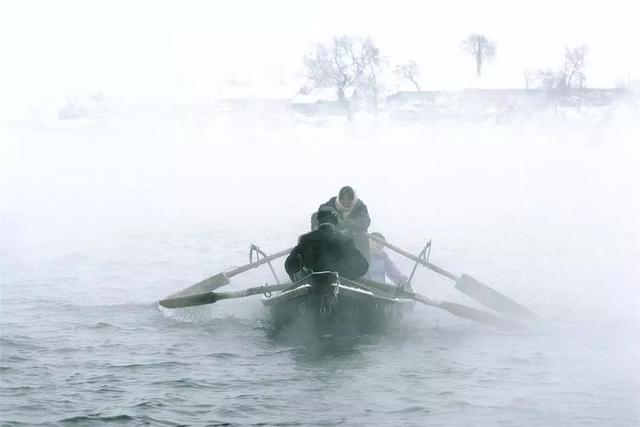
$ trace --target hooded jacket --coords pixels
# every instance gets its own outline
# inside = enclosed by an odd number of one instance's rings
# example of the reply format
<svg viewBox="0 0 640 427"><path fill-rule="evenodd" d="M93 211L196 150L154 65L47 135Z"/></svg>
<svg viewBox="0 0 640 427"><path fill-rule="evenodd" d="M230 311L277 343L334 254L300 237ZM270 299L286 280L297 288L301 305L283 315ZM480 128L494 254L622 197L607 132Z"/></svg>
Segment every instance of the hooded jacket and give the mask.
<svg viewBox="0 0 640 427"><path fill-rule="evenodd" d="M285 262L285 269L291 280L295 282L295 275L304 268L315 272L326 271L338 272L339 276L351 279L356 279L366 274L368 267L368 262L355 247L352 239L337 231L333 225L325 223L320 225L318 229L300 236L297 246L291 252Z"/></svg>

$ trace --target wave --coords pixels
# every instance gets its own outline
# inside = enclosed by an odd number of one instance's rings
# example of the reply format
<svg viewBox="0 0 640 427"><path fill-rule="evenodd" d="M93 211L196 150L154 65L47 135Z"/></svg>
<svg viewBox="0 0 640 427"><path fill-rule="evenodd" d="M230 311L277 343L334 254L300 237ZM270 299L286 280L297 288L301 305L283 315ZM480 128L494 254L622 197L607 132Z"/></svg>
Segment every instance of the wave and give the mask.
<svg viewBox="0 0 640 427"><path fill-rule="evenodd" d="M0 337L0 345L3 349L10 348L14 348L34 350L42 350L47 348L42 345L33 342L32 338L26 336L20 335L14 335L12 338Z"/></svg>
<svg viewBox="0 0 640 427"><path fill-rule="evenodd" d="M203 379L185 378L181 378L174 380L167 380L152 382L151 385L156 386L182 388L187 388L205 390L217 389L222 390L226 389L229 385L229 383L224 381L211 381Z"/></svg>
<svg viewBox="0 0 640 427"><path fill-rule="evenodd" d="M102 423L106 424L119 423L126 425L143 425L158 424L170 426L177 426L181 424L170 421L161 420L146 416L132 416L127 414L109 415L92 414L90 415L82 415L59 420L58 422L64 424L86 424L93 425L97 423Z"/></svg>
<svg viewBox="0 0 640 427"><path fill-rule="evenodd" d="M111 364L105 367L111 369L125 369L148 368L162 368L184 366L188 366L191 364L182 362L174 361L165 361L161 362L141 363L135 363L120 365Z"/></svg>

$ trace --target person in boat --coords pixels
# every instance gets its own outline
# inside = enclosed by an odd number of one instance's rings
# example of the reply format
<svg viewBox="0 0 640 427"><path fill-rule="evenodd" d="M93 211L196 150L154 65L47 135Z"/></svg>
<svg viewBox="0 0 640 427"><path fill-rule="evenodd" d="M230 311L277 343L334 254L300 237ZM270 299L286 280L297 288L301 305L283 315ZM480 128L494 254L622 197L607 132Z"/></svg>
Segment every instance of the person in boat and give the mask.
<svg viewBox="0 0 640 427"><path fill-rule="evenodd" d="M345 186L340 189L337 196L332 197L326 202L320 205L319 209L323 207L334 209L338 214L338 219L337 230L349 237L353 239L356 247L364 257L368 259L369 255L369 240L367 234L367 230L371 222L366 204L358 198L354 189L349 186ZM312 229L316 228L318 223L314 213L312 216Z"/></svg>
<svg viewBox="0 0 640 427"><path fill-rule="evenodd" d="M339 223L339 214L330 207L322 206L318 211L316 217L318 224L317 229L300 236L297 246L292 250L285 262L285 269L291 280L295 282L313 272L327 271L336 272L342 277L354 280L359 278L366 274L369 266L367 261L355 247L353 239L336 230Z"/></svg>
<svg viewBox="0 0 640 427"><path fill-rule="evenodd" d="M410 285L407 277L403 275L384 250L384 245L370 238L370 245L369 268L366 277L377 282L385 283L387 277L396 285L410 291L412 286ZM374 232L370 234L386 242L386 238L379 232Z"/></svg>

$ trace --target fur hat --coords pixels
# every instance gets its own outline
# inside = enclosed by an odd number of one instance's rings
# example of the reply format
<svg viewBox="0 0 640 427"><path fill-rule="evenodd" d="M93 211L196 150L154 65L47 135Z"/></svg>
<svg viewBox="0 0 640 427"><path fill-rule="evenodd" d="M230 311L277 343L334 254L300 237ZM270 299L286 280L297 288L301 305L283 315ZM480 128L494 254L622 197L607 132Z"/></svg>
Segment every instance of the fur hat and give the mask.
<svg viewBox="0 0 640 427"><path fill-rule="evenodd" d="M333 209L329 207L323 207L318 210L317 217L318 224L329 223L333 224L334 226L338 224L339 220L338 213Z"/></svg>

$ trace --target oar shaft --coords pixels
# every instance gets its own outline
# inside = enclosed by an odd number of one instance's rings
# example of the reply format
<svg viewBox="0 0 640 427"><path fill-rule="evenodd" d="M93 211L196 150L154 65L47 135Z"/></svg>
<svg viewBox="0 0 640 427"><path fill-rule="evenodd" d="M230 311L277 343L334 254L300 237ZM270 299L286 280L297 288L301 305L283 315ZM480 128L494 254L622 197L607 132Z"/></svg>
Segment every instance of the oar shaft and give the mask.
<svg viewBox="0 0 640 427"><path fill-rule="evenodd" d="M227 278L230 278L236 275L257 267L264 264L276 259L284 256L290 253L293 249L293 247L286 249L281 251L265 257L248 264L234 268L224 273Z"/></svg>
<svg viewBox="0 0 640 427"><path fill-rule="evenodd" d="M488 313L471 307L456 303L429 298L429 297L394 286L364 278L359 278L356 282L372 288L381 290L422 303L426 305L442 309L456 316L501 329L506 330L520 330L524 328L521 324L502 318L491 313Z"/></svg>
<svg viewBox="0 0 640 427"><path fill-rule="evenodd" d="M444 276L456 282L455 288L470 297L484 305L497 311L521 319L532 319L536 317L533 313L508 297L471 277L465 274L459 277L425 260L415 256L373 235L369 235L371 239L404 256L409 258Z"/></svg>
<svg viewBox="0 0 640 427"><path fill-rule="evenodd" d="M282 283L284 284L266 285L236 291L224 292L207 292L196 294L176 297L172 297L159 301L160 305L166 308L182 308L215 303L220 300L238 298L259 294L282 290L291 285L291 283Z"/></svg>
<svg viewBox="0 0 640 427"><path fill-rule="evenodd" d="M265 285L236 291L222 292L216 292L217 300L239 298L259 294L267 293L275 291L282 290L292 283L285 283L287 284Z"/></svg>
<svg viewBox="0 0 640 427"><path fill-rule="evenodd" d="M428 297L424 295L419 294L409 291L397 286L384 283L369 279L363 277L356 280L355 282L373 288L384 291L391 294L404 298L412 299L423 303L427 305L436 306L437 308L439 301Z"/></svg>
<svg viewBox="0 0 640 427"><path fill-rule="evenodd" d="M454 274L447 271L437 266L406 251L381 239L374 235L369 234L369 237L373 240L394 251L412 260L417 262L434 271L454 281L458 281L459 277Z"/></svg>
<svg viewBox="0 0 640 427"><path fill-rule="evenodd" d="M230 283L230 278L241 273L261 265L288 254L294 248L289 248L271 255L242 266L234 268L230 270L221 272L186 288L172 294L166 298L167 300L177 298L182 296L202 294L217 289Z"/></svg>

